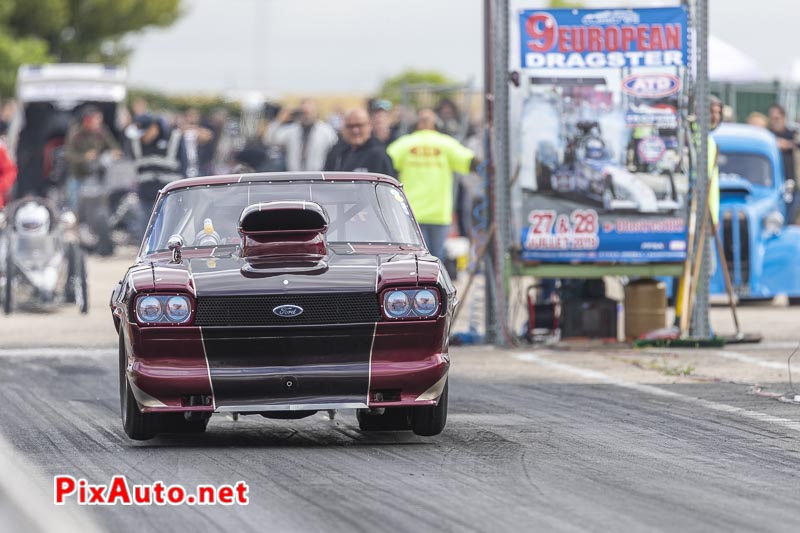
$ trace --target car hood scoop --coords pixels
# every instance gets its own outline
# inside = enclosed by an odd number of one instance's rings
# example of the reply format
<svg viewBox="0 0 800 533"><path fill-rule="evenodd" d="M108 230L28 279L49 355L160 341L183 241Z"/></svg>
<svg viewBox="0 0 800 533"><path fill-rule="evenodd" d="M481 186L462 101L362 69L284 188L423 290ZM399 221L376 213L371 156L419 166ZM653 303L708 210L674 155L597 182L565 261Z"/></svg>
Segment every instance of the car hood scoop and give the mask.
<svg viewBox="0 0 800 533"><path fill-rule="evenodd" d="M382 259L378 255L342 255L329 251L328 255L319 262L325 266L315 268L305 263L293 263L288 261L278 264L251 263L236 255L208 258L194 258L183 261L190 273L198 296L215 295L302 293L333 292L371 292L375 291L377 272Z"/></svg>
<svg viewBox="0 0 800 533"><path fill-rule="evenodd" d="M312 273L326 270L327 241L325 237L328 227L329 218L323 207L312 201L274 201L253 204L245 208L240 216L238 229L242 240L241 252L240 256L244 261L242 273L249 276L272 275L294 271Z"/></svg>

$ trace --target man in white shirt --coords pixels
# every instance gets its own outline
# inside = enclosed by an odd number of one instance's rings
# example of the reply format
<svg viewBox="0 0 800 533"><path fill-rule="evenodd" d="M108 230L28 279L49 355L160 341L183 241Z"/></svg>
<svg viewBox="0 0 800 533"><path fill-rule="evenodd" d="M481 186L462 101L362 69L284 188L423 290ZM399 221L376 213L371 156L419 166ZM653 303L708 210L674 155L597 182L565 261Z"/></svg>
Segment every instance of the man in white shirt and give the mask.
<svg viewBox="0 0 800 533"><path fill-rule="evenodd" d="M287 123L291 113L287 110L282 111L273 125L267 130L266 144L274 144L283 146L286 152L286 162L288 171L319 171L323 169L326 157L331 148L337 143L338 137L334 129L328 124L319 120L316 107L313 101L306 99L300 103L299 120Z"/></svg>

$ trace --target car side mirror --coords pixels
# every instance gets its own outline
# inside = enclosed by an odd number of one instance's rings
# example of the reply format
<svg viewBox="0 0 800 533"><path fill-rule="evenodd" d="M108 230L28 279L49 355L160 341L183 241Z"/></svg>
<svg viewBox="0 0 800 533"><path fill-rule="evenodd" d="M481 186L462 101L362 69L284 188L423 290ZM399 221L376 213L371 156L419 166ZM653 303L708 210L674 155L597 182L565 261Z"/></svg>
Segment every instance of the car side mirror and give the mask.
<svg viewBox="0 0 800 533"><path fill-rule="evenodd" d="M183 237L179 234L173 234L169 239L167 245L168 249L172 252L173 255L171 263L180 263L182 258L181 257L181 250L184 244Z"/></svg>

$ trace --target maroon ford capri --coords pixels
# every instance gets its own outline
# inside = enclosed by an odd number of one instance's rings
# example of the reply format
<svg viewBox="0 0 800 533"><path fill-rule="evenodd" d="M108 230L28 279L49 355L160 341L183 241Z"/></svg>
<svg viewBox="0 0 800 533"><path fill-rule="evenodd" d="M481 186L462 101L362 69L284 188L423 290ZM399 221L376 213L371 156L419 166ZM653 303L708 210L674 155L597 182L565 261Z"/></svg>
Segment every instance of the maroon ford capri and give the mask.
<svg viewBox="0 0 800 533"><path fill-rule="evenodd" d="M119 338L119 368L121 415L125 433L134 440L150 439L159 433L204 431L212 413L259 414L268 418L299 419L321 410L356 409L361 430L410 430L425 437L439 434L446 424L448 387L448 333L456 302L455 289L445 269L427 250L402 189L392 177L359 173L284 173L193 178L170 183L161 191L136 262L114 290L110 304Z"/></svg>

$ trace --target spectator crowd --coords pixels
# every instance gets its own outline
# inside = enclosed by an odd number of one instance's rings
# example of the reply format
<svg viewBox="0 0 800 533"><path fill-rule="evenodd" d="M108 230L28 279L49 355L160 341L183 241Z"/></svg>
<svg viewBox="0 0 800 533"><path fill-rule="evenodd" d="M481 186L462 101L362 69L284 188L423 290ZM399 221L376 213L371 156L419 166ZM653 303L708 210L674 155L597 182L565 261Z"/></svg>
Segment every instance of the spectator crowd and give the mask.
<svg viewBox="0 0 800 533"><path fill-rule="evenodd" d="M797 126L789 123L787 119L787 114L785 110L780 104L775 103L769 106L766 115L759 112L752 112L747 118L746 123L761 128L767 129L775 135L782 158L785 183L792 183L792 190L796 190L798 162L800 164L800 141ZM793 199L787 210L787 222L792 223L797 223L799 194L794 194Z"/></svg>
<svg viewBox="0 0 800 533"><path fill-rule="evenodd" d="M140 239L160 189L169 182L186 177L243 172L310 171L372 172L393 176L401 181L432 253L444 258L444 243L453 221L454 201L459 175L467 174L478 164L474 152L455 139L464 124L458 107L445 97L435 109L421 109L413 120L387 100L369 99L363 107L339 110L323 121L313 99L303 99L295 109L266 103L257 117L257 126L247 135L223 108L203 114L193 107L178 113L153 111L146 100L137 97L127 105L111 109L86 103L69 113L48 115L25 109L26 124L18 136L16 157L10 157L3 140L16 109L12 99L0 106L0 204L29 195L58 198L63 207L80 212L80 192L87 182L112 181L115 167L126 162L133 178L119 191L112 191L107 201L115 205L128 192L136 195L139 206L128 225L135 240Z"/></svg>

